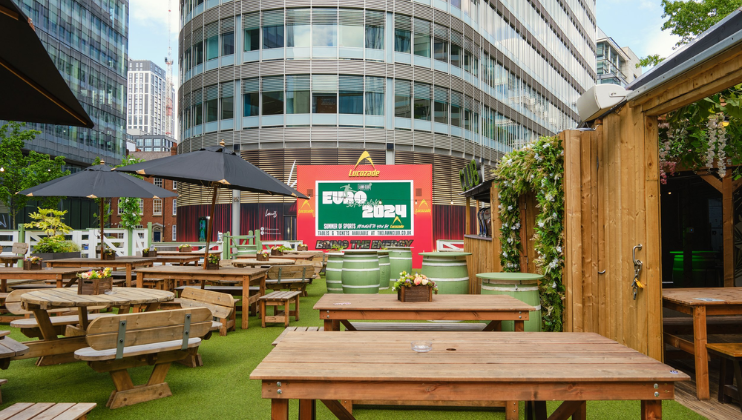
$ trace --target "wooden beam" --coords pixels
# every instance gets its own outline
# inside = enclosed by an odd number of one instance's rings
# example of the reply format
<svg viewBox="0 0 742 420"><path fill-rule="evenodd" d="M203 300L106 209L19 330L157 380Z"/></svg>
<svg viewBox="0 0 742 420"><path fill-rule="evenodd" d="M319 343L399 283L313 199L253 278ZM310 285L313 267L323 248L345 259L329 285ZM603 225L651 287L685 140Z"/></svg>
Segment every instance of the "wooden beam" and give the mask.
<svg viewBox="0 0 742 420"><path fill-rule="evenodd" d="M716 79L712 82L697 88L692 88L693 84L690 84L691 90L686 93L652 108L644 109L646 116L659 116L675 110L717 93L729 87L742 83L742 68L739 68L738 70L723 77ZM705 78L710 76L703 75L698 78ZM742 59L737 62L742 64Z"/></svg>
<svg viewBox="0 0 742 420"><path fill-rule="evenodd" d="M466 197L465 218L465 235L471 234L470 230L471 222L470 211L471 199L470 197Z"/></svg>
<svg viewBox="0 0 742 420"><path fill-rule="evenodd" d="M724 287L734 287L734 207L732 177L731 171L728 171L722 182L722 187L723 233L723 247Z"/></svg>
<svg viewBox="0 0 742 420"><path fill-rule="evenodd" d="M717 190L723 193L722 181L718 179L715 175L709 174L705 175L700 175L700 177Z"/></svg>
<svg viewBox="0 0 742 420"><path fill-rule="evenodd" d="M0 13L1 13L15 20L19 20L19 14L11 9L5 7L1 5L0 6Z"/></svg>
<svg viewBox="0 0 742 420"><path fill-rule="evenodd" d="M337 400L320 400L339 420L355 420L355 417Z"/></svg>

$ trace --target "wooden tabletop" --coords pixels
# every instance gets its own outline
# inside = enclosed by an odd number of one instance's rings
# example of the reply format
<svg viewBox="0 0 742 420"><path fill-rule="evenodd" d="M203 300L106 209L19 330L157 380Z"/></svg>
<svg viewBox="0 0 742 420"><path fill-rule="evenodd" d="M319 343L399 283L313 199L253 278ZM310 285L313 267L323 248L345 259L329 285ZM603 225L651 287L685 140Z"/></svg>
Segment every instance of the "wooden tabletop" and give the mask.
<svg viewBox="0 0 742 420"><path fill-rule="evenodd" d="M157 251L158 256L161 255L165 256L180 255L197 255L202 257L204 255L204 251L179 252L181 251ZM215 253L219 254L222 252L218 250L210 250L209 253L213 254Z"/></svg>
<svg viewBox="0 0 742 420"><path fill-rule="evenodd" d="M45 278L54 279L59 275L66 276L73 276L81 272L88 271L85 269L79 268L44 268L40 270L24 270L18 267L0 267L0 278L5 279L15 279L36 278L47 279Z"/></svg>
<svg viewBox="0 0 742 420"><path fill-rule="evenodd" d="M0 261L12 261L14 262L20 260L24 258L24 256L10 255L0 255Z"/></svg>
<svg viewBox="0 0 742 420"><path fill-rule="evenodd" d="M144 263L151 263L155 261L155 258L132 257L117 257L113 260L102 260L99 258L70 258L50 260L43 261L50 265L69 265L78 264L81 266L96 267L131 264Z"/></svg>
<svg viewBox="0 0 742 420"><path fill-rule="evenodd" d="M271 258L267 261L260 261L256 259L252 258L245 259L225 260L225 262L230 263L236 267L245 266L249 266L274 265L292 265L296 264L296 260L292 259Z"/></svg>
<svg viewBox="0 0 742 420"><path fill-rule="evenodd" d="M300 259L313 259L316 253L310 254L300 254L296 251L285 253L280 256L271 256L271 258L287 259L291 259L295 260ZM254 258L255 254L241 254L240 257L246 257L246 255L248 260ZM244 259L246 258L239 258Z"/></svg>
<svg viewBox="0 0 742 420"><path fill-rule="evenodd" d="M174 299L174 293L155 289L131 288L117 288L113 288L113 294L91 295L77 295L77 288L61 288L40 290L26 293L21 296L21 300L25 309L28 309L26 305L37 305L42 309L46 309L54 307L77 307L100 306L114 306L137 305L169 301Z"/></svg>
<svg viewBox="0 0 742 420"><path fill-rule="evenodd" d="M234 277L251 276L266 273L268 269L258 268L247 268L223 267L218 270L206 270L200 266L156 266L154 267L139 268L133 271L137 273L154 274L165 276L170 275L187 275L197 277Z"/></svg>
<svg viewBox="0 0 742 420"><path fill-rule="evenodd" d="M532 306L507 295L447 295L441 294L433 295L433 302L400 302L395 294L325 294L314 306L314 310L347 311L371 311L418 312L422 311L431 312L477 312L520 311L527 312L537 310Z"/></svg>
<svg viewBox="0 0 742 420"><path fill-rule="evenodd" d="M662 292L663 300L686 306L700 306L723 305L742 305L742 288L728 287L721 287L717 288L663 288Z"/></svg>
<svg viewBox="0 0 742 420"><path fill-rule="evenodd" d="M252 373L250 378L268 381L372 381L409 382L413 381L450 382L500 382L504 387L514 382L540 383L609 382L667 382L686 381L690 379L686 374L616 342L594 333L508 332L495 333L465 332L351 332L345 333L292 331L288 333ZM591 390L593 400L621 398L618 391L610 387L595 386ZM432 350L427 353L417 353L411 350L411 341L432 341ZM660 387L660 399L672 399L672 392L667 396L665 387ZM488 399L497 399L493 389L485 387L483 392L494 392ZM290 394L294 383L290 383L283 393ZM398 392L398 397L403 400L408 392ZM396 357L377 357L381 354L394 354ZM562 385L563 393L571 392ZM290 395L283 398L297 398Z"/></svg>

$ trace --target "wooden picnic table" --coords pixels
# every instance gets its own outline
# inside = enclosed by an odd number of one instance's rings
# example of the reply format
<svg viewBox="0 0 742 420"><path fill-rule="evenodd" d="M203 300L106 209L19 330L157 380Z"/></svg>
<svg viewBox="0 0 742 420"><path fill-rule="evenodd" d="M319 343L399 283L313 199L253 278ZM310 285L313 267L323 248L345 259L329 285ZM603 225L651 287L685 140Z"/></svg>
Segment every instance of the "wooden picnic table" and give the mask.
<svg viewBox="0 0 742 420"><path fill-rule="evenodd" d="M170 292L150 289L126 288L113 288L113 293L98 295L78 295L76 288L67 288L45 289L25 293L20 297L23 309L33 312L39 327L42 336L39 340L22 343L30 348L29 352L14 359L37 358L46 358L57 359L57 363L74 361L73 352L78 349L88 347L84 333L89 325L87 307L128 307L136 305L146 305L146 311L153 311L158 309L161 302L166 302L174 299L174 294ZM79 322L78 329L82 334L67 337L59 338L49 315L49 310L59 308L79 308L78 312ZM47 364L40 361L36 364Z"/></svg>
<svg viewBox="0 0 742 420"><path fill-rule="evenodd" d="M724 315L742 315L742 288L725 287L717 288L675 288L662 290L664 307L683 313L691 315L693 319L693 342L667 332L664 333L664 342L673 345L681 350L694 355L695 363L696 384L697 398L703 400L710 398L707 344L707 316Z"/></svg>
<svg viewBox="0 0 742 420"><path fill-rule="evenodd" d="M25 258L23 256L11 255L0 255L0 263L3 263L5 267L11 267L17 263L20 259L21 260Z"/></svg>
<svg viewBox="0 0 742 420"><path fill-rule="evenodd" d="M273 257L266 261L260 261L254 258L240 258L233 260L224 260L228 263L235 267L256 267L266 265L272 266L283 265L294 265L297 261L293 259L273 258Z"/></svg>
<svg viewBox="0 0 742 420"><path fill-rule="evenodd" d="M195 255L202 259L204 252L202 251L180 252L181 251L157 251L158 256L162 255L162 256ZM210 250L209 253L212 254L216 253L220 255L222 251L216 250Z"/></svg>
<svg viewBox="0 0 742 420"><path fill-rule="evenodd" d="M524 331L524 321L529 320L529 312L536 309L508 295L434 295L432 302L400 302L395 294L325 294L312 308L318 310L326 331L339 331L341 322L350 331L356 330L348 320L451 320L490 321L483 331L500 330L501 321L514 321L516 331Z"/></svg>
<svg viewBox="0 0 742 420"><path fill-rule="evenodd" d="M126 287L131 287L132 275L132 270L138 267L148 267L153 265L154 259L138 257L118 257L113 260L102 260L98 258L70 258L44 261L49 267L73 267L98 268L110 267L115 269L118 268L126 268Z"/></svg>
<svg viewBox="0 0 742 420"><path fill-rule="evenodd" d="M166 263L181 265L187 265L193 263L193 265L197 265L198 261L202 258L202 254L190 253L178 253L181 255L162 255L158 251L158 255L154 257L141 257L139 258L150 259L157 263L168 264Z"/></svg>
<svg viewBox="0 0 742 420"><path fill-rule="evenodd" d="M316 253L308 254L303 254L303 252L310 252L308 251L289 251L291 252L286 252L279 256L271 256L271 259L275 258L280 259L305 260L310 260L314 258ZM256 254L252 254L246 253L248 254L241 254L239 259L254 259Z"/></svg>
<svg viewBox="0 0 742 420"><path fill-rule="evenodd" d="M252 373L249 378L262 381L262 397L271 399L272 420L288 419L288 401L299 399L299 419L315 419L315 401L320 399L339 419L352 419L352 405L337 401L506 401L506 419L518 419L518 401L537 401L537 417L546 412L542 401L565 401L559 409L562 415L553 417L563 419L574 413L576 418L585 419L586 400L641 400L641 419L661 419L662 401L674 399L674 382L690 380L687 375L623 345L594 333L508 332L498 333L466 332L352 332L343 334L293 331L286 335ZM432 341L432 350L426 354L411 351L411 341ZM395 357L377 357L381 354L394 354Z"/></svg>
<svg viewBox="0 0 742 420"><path fill-rule="evenodd" d="M7 293L7 281L20 279L29 280L39 280L37 281L51 280L56 281L56 285L59 289L64 286L68 287L75 283L77 278L77 274L86 270L78 268L46 268L39 270L24 270L18 267L12 267L8 268L0 268L0 293ZM64 280L70 280L65 286Z"/></svg>
<svg viewBox="0 0 742 420"><path fill-rule="evenodd" d="M164 278L174 280L199 281L203 289L207 283L228 284L242 284L242 329L248 329L249 306L254 303L265 294L265 282L268 269L260 268L237 268L223 267L217 270L206 270L199 266L159 266L155 267L141 268L135 270L137 277L136 286L143 287L145 278ZM251 284L259 285L259 292L251 297L249 291Z"/></svg>

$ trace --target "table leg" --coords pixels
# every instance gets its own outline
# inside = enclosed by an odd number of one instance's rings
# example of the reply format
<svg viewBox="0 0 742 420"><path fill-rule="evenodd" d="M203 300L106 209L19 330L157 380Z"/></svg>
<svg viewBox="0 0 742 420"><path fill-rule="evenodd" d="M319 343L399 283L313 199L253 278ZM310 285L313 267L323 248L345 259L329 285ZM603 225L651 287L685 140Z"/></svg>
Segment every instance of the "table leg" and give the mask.
<svg viewBox="0 0 742 420"><path fill-rule="evenodd" d="M144 310L146 312L151 312L155 311L159 309L160 303L158 302L155 302L147 304Z"/></svg>
<svg viewBox="0 0 742 420"><path fill-rule="evenodd" d="M137 272L136 285L137 288L143 288L144 277L144 273L140 272Z"/></svg>
<svg viewBox="0 0 742 420"><path fill-rule="evenodd" d="M7 293L7 279L1 279L0 282L0 292L3 293Z"/></svg>
<svg viewBox="0 0 742 420"><path fill-rule="evenodd" d="M249 295L250 281L249 276L244 276L243 279L242 302L242 312L241 316L242 324L242 329L249 329ZM264 321L265 316L264 312L261 312L261 316ZM265 325L263 322L263 328ZM259 295L262 296L262 294Z"/></svg>
<svg viewBox="0 0 742 420"><path fill-rule="evenodd" d="M126 287L131 287L132 279L132 265L130 264L126 264Z"/></svg>
<svg viewBox="0 0 742 420"><path fill-rule="evenodd" d="M63 285L63 280L61 275L58 275L56 279L56 288L62 288L64 284Z"/></svg>
<svg viewBox="0 0 742 420"><path fill-rule="evenodd" d="M56 332L53 326L48 313L46 310L38 309L32 309L35 316L43 337L46 341L58 339Z"/></svg>
<svg viewBox="0 0 742 420"><path fill-rule="evenodd" d="M324 322L324 331L340 331L340 322L339 320L335 320L325 319Z"/></svg>
<svg viewBox="0 0 742 420"><path fill-rule="evenodd" d="M271 420L288 420L289 416L289 400L285 399L271 399Z"/></svg>
<svg viewBox="0 0 742 420"><path fill-rule="evenodd" d="M506 420L518 420L519 418L519 405L518 401L507 401L505 407Z"/></svg>
<svg viewBox="0 0 742 420"><path fill-rule="evenodd" d="M83 331L86 331L88 327L89 323L87 309L86 307L79 307L78 309L78 313L80 325Z"/></svg>
<svg viewBox="0 0 742 420"><path fill-rule="evenodd" d="M514 322L514 331L517 332L524 332L524 321L522 320L517 320L515 321Z"/></svg>
<svg viewBox="0 0 742 420"><path fill-rule="evenodd" d="M484 331L501 331L502 329L502 321L498 321L494 320L496 321L491 321L487 324L483 330Z"/></svg>
<svg viewBox="0 0 742 420"><path fill-rule="evenodd" d="M709 383L708 360L708 354L706 349L707 339L706 306L695 306L693 310L694 346L695 368L695 376L697 391L697 398L700 400L706 400L710 398Z"/></svg>
<svg viewBox="0 0 742 420"><path fill-rule="evenodd" d="M643 400L641 403L641 420L658 420L662 418L662 400L653 400L649 401Z"/></svg>
<svg viewBox="0 0 742 420"><path fill-rule="evenodd" d="M316 400L299 400L299 420L316 420Z"/></svg>

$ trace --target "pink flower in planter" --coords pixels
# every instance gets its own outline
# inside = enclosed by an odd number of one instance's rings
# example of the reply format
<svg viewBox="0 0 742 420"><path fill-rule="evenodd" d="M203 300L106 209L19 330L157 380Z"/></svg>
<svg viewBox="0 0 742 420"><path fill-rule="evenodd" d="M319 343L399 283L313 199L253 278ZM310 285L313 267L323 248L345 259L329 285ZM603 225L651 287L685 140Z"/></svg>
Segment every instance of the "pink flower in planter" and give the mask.
<svg viewBox="0 0 742 420"><path fill-rule="evenodd" d="M416 285L420 285L422 281L420 277L416 277L414 281L415 286Z"/></svg>

